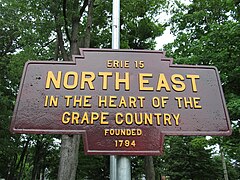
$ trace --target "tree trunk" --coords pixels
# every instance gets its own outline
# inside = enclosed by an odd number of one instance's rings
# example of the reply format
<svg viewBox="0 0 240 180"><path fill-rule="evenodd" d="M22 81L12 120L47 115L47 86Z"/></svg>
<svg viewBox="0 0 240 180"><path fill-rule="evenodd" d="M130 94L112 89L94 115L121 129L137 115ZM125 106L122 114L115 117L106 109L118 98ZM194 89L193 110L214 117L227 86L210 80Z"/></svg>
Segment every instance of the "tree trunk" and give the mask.
<svg viewBox="0 0 240 180"><path fill-rule="evenodd" d="M36 147L35 145L34 161L33 163L32 178L30 179L35 180L39 179L40 172L41 166L41 158L43 158L43 145L42 140L37 140Z"/></svg>
<svg viewBox="0 0 240 180"><path fill-rule="evenodd" d="M80 139L80 135L62 135L62 139L61 150L60 155L61 153L60 163L58 173L58 180L75 180L77 167L78 161L78 154Z"/></svg>
<svg viewBox="0 0 240 180"><path fill-rule="evenodd" d="M153 161L153 157L151 156L145 156L145 161L144 159L145 165L145 170L146 180L155 180L155 173Z"/></svg>
<svg viewBox="0 0 240 180"><path fill-rule="evenodd" d="M95 0L88 0L88 16L87 23L85 31L84 43L84 47L89 48L90 46L91 33L90 33L92 26L92 21L93 5Z"/></svg>
<svg viewBox="0 0 240 180"><path fill-rule="evenodd" d="M22 175L23 174L26 164L29 154L30 153L27 153L25 159L24 158L24 163L23 163L21 168L20 169L20 180L24 179L22 177Z"/></svg>
<svg viewBox="0 0 240 180"><path fill-rule="evenodd" d="M16 168L15 168L17 160L17 153L15 153L13 157L9 157L8 172L6 179L6 180L10 180L15 179Z"/></svg>
<svg viewBox="0 0 240 180"><path fill-rule="evenodd" d="M224 151L222 147L220 147L221 154L222 166L223 166L224 180L228 180L228 174L226 164L224 155Z"/></svg>
<svg viewBox="0 0 240 180"><path fill-rule="evenodd" d="M58 173L58 180L75 180L76 178L76 174L78 162L78 155L80 140L80 135L62 135L61 147L60 158L60 163ZM79 31L80 20L87 6L87 5L91 5L92 7L91 0L84 0L82 7L79 9L80 4L78 0L74 0L73 3L74 3L73 8L74 6L73 12L77 12L71 17L72 21L71 37L69 37L70 41L70 56L79 54L78 35ZM64 45L60 38L59 44L60 48L65 46ZM63 11L67 11L66 10L66 0L64 0L64 7ZM72 58L64 58L64 60L68 60ZM90 45L88 44L83 46L86 47ZM65 17L67 13L65 12ZM90 29L89 32L87 33L90 33ZM89 17L88 19L89 22ZM91 17L90 20L92 19ZM89 16L89 12L88 15Z"/></svg>
<svg viewBox="0 0 240 180"><path fill-rule="evenodd" d="M16 167L17 170L19 170L19 173L17 179L20 180L22 176L23 168L25 164L27 153L29 142L30 142L30 138L25 142L22 153L21 154L20 158Z"/></svg>

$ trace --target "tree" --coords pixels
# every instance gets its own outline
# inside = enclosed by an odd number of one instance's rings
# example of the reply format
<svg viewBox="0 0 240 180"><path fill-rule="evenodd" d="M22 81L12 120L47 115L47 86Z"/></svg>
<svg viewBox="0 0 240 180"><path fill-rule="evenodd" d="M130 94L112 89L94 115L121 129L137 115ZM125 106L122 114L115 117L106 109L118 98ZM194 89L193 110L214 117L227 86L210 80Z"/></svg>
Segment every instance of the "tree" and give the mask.
<svg viewBox="0 0 240 180"><path fill-rule="evenodd" d="M153 157L151 156L145 156L144 163L145 161L145 171L146 179L149 180L155 180L155 171L153 161Z"/></svg>
<svg viewBox="0 0 240 180"><path fill-rule="evenodd" d="M238 40L239 36L239 22L235 19L236 13L236 9L234 5L234 1L218 0L213 1L195 1L191 4L189 6L179 5L179 10L181 7L181 11L173 10L172 24L173 26L172 31L178 37L175 41L167 46L166 49L169 53L173 48L175 52L169 54L174 57L177 63L193 64L214 65L220 69L220 74L228 104L232 101L228 97L232 96L236 99L239 95L239 88L236 77L239 75L239 63L238 59L240 53L238 48L240 45ZM231 118L235 119L236 117ZM237 117L239 117L238 113Z"/></svg>
<svg viewBox="0 0 240 180"><path fill-rule="evenodd" d="M70 4L64 1L62 5L56 9L51 12L55 13L56 28L59 46L63 56L63 60L70 60L70 57L67 56L67 50L64 49L64 43L61 28L65 29L64 33L65 33L70 45L70 56L79 53L78 50L79 43L85 47L89 46L91 43L89 38L90 34L91 22L93 22L93 28L96 23L103 22L104 21L99 20L99 16L97 17L98 21L95 21L96 16L93 14L97 12L102 11L106 14L111 13L109 12L107 13L108 8L105 10L100 8L105 7L100 5L98 1L96 1L96 11L93 11L94 9L93 1L83 1L80 10L79 8L80 4L77 0ZM157 3L153 9L141 9L140 15L131 13L135 11L129 11L129 9L126 9L126 16L122 16L125 17L136 18L135 24L140 24L134 27L128 28L129 24L124 24L123 22L123 27L126 27L128 35L133 33L129 30L136 30L140 29L144 31L139 34L138 41L134 42L135 45L131 44L132 40L126 43L132 48L146 48L153 47L153 39L163 31L163 27L159 24L156 25L150 18L160 7ZM76 160L78 149L79 140L79 136L75 136L70 137L64 135L62 139L62 149L61 153L63 158L61 160L59 171L59 179L65 179L69 178L75 180L76 168L77 163L73 161L69 161L69 157ZM107 21L102 24L107 27L103 27L103 31L97 31L97 36L102 33L105 38L104 34L110 31L104 28L109 27L109 23ZM83 21L82 24L86 25L86 28L81 28L79 24L82 17ZM84 11L88 4L88 14L84 18ZM62 12L64 21L60 25L61 15L61 10ZM137 34L133 32L136 39ZM109 6L109 1L105 3ZM107 42L105 46L110 46ZM145 1L141 1L142 5ZM65 167L69 167L68 171ZM78 32L82 29L81 33ZM150 12L150 16L147 16ZM63 152L69 152L66 154ZM125 6L128 7L133 7L131 6ZM66 166L67 162L69 164Z"/></svg>
<svg viewBox="0 0 240 180"><path fill-rule="evenodd" d="M239 62L240 53L239 49L240 45L239 40L240 36L239 15L239 1L227 0L202 1L198 0L194 0L190 5L184 5L179 2L176 5L172 10L173 15L171 19L172 31L176 36L176 39L173 43L169 44L165 47L170 56L175 58L175 63L207 65L213 65L217 67L219 71L230 117L233 123L233 135L229 137L219 138L213 138L218 141L217 143L225 150L225 160L229 162L238 161L236 156L231 160L227 159L228 155L227 151L231 151L235 153L239 151L234 148L234 146L239 146L238 138L236 138L236 125L235 121L239 121L240 116L239 111L240 105L239 100L240 96L239 92L240 88L238 81L238 77L240 74L240 60ZM227 146L226 138L231 141L232 146ZM233 162L231 167L234 167Z"/></svg>
<svg viewBox="0 0 240 180"><path fill-rule="evenodd" d="M219 165L221 168L221 162L217 164L214 160L213 155L213 147L208 147L208 140L204 137L184 137L173 136L165 138L165 144L164 153L162 157L157 157L156 161L161 163L159 168L157 163L156 167L161 175L168 176L172 179L192 179L196 180L205 179L215 179L222 178L221 170L219 172Z"/></svg>
<svg viewBox="0 0 240 180"><path fill-rule="evenodd" d="M52 173L57 170L53 168L54 164L50 159L56 161L59 156L52 156L48 153L45 153L49 147L54 147L54 153L58 151L58 147L54 146L54 141L51 141L52 137L46 136L43 138L36 136L14 135L10 134L8 130L15 101L24 64L28 60L71 60L71 54L79 54L78 47L98 47L109 48L111 40L111 1L89 0L55 1L45 0L40 2L35 0L28 1L22 0L18 1L14 0L8 0L1 3L0 19L1 27L0 33L1 41L1 60L0 67L2 71L0 79L0 85L1 105L2 111L0 119L1 126L1 143L0 150L2 171L0 175L7 179L17 177L20 179L32 175L32 178L39 177L44 167L52 171L47 175L56 178ZM147 2L144 0L135 0L133 1L122 1L121 28L122 35L121 48L147 48L152 49L154 46L154 39L163 32L164 26L154 20L153 16L159 12L164 7L165 0L152 0ZM63 150L65 142L70 144L66 150L73 149L70 152L78 153L79 136L62 136L67 140L62 142ZM75 168L71 169L73 177L76 171L77 161L72 161ZM59 173L67 176L65 178L69 179L70 175L67 173ZM105 161L105 158L99 158L99 161ZM37 153L44 153L40 158ZM73 155L71 159L75 159L77 155ZM4 166L5 162L9 162L8 166ZM65 164L65 167L72 167L70 165ZM69 158L70 154L65 156ZM62 162L69 162L68 160Z"/></svg>

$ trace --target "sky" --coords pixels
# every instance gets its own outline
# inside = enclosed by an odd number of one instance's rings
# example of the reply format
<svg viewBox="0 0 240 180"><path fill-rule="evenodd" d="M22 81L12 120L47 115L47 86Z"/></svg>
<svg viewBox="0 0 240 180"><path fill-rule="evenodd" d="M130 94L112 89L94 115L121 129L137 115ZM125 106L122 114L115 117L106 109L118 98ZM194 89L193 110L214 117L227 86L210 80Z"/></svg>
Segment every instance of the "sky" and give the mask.
<svg viewBox="0 0 240 180"><path fill-rule="evenodd" d="M155 49L158 50L159 50L163 49L163 45L173 42L175 38L173 35L173 34L170 33L170 27L167 27L162 36L156 38L156 42L157 42Z"/></svg>
<svg viewBox="0 0 240 180"><path fill-rule="evenodd" d="M156 42L157 42L155 49L158 50L159 50L163 49L163 45L173 42L175 38L170 32L170 27L168 26L164 32L163 35L156 38ZM160 14L157 18L157 19L160 23L164 23L168 22L171 16L171 15L164 12Z"/></svg>

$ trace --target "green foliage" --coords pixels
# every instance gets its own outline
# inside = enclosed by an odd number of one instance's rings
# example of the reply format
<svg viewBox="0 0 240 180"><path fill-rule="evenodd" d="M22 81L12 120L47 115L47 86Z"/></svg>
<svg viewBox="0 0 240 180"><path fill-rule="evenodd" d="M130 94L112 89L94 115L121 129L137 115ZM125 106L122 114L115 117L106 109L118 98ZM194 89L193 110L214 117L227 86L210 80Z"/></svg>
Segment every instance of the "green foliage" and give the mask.
<svg viewBox="0 0 240 180"><path fill-rule="evenodd" d="M176 39L173 43L169 44L165 47L168 53L168 55L175 58L175 63L184 64L213 65L217 67L219 71L230 117L233 123L233 134L228 137L215 137L206 143L210 145L220 145L223 149L225 153L225 157L227 164L229 179L235 179L239 178L239 156L238 156L240 148L239 135L239 123L235 123L240 119L239 109L240 105L240 86L239 82L240 68L240 42L239 5L240 5L239 1L227 0L215 0L211 1L203 0L195 0L189 5L185 5L178 3L172 10L173 15L171 20L172 32L176 35ZM216 177L211 179L223 179L223 174L221 171L220 160L216 158L216 154L212 154L214 162L220 164L217 166L212 163L211 167L218 167L212 173L217 172ZM198 138L192 142L192 145L199 147L202 144L206 149L207 145Z"/></svg>
<svg viewBox="0 0 240 180"><path fill-rule="evenodd" d="M16 178L23 179L38 179L41 174L51 179L56 179L58 169L59 157L59 145L52 136L42 135L14 135L9 132L9 127L18 90L21 77L25 62L29 60L59 60L63 59L63 52L60 46L61 42L56 30L59 28L62 34L64 48L69 56L71 43L69 36L72 36L71 31L73 28L73 22L76 18L84 1L78 1L79 6L74 5L76 1L45 0L41 1L33 0L29 1L23 0L2 0L0 7L0 36L1 40L0 47L0 68L1 72L0 77L0 106L1 110L0 119L0 178L12 179ZM135 0L133 1L121 1L121 48L146 48L153 49L155 44L155 37L163 33L164 27L152 18L161 11L165 4L165 0ZM91 47L98 47L111 48L111 28L112 0L105 1L95 0L93 14L93 21L91 33ZM107 156L84 156L81 150L79 165L78 178L81 179L87 178L94 179L106 179L109 175L109 161ZM84 11L79 23L78 42L82 43L86 35L87 13Z"/></svg>
<svg viewBox="0 0 240 180"><path fill-rule="evenodd" d="M165 29L165 26L157 22L154 17L158 15L165 7L166 2L163 0L152 0L148 1L142 0L136 0L132 1L122 0L121 3L121 13L120 20L121 28L120 32L121 36L121 48L144 49L154 49L156 43L155 40L156 37L161 35ZM93 16L93 29L91 43L91 47L96 47L111 48L111 21L112 1L108 0L103 2L101 1L95 1L96 7ZM101 16L98 15L101 14Z"/></svg>
<svg viewBox="0 0 240 180"><path fill-rule="evenodd" d="M125 47L122 48L143 49L154 49L155 45L155 38L161 35L165 29L164 25L157 22L154 17L158 15L161 10L162 12L164 8L167 1L161 0L156 0L146 1L144 0L126 1L123 0L121 6L122 4L121 19L121 36L122 34L121 41Z"/></svg>
<svg viewBox="0 0 240 180"><path fill-rule="evenodd" d="M165 140L165 151L163 156L157 158L157 162L159 162L162 164L156 164L157 169L161 175L169 176L171 180L172 179L180 180L181 179L192 179L197 180L206 179L221 179L222 177L221 162L216 162L212 156L212 151L213 147L207 147L209 141L204 137L180 137L174 136L172 137L167 137Z"/></svg>
<svg viewBox="0 0 240 180"><path fill-rule="evenodd" d="M144 173L144 157L142 156L132 156L131 159L131 163L132 175L131 173L132 177L134 177L136 180L141 179L142 179L142 177Z"/></svg>
<svg viewBox="0 0 240 180"><path fill-rule="evenodd" d="M233 130L232 135L228 137L224 137L223 140L223 145L222 145L229 158L232 162L233 166L237 172L240 172L240 145L239 147L240 141L239 137L240 133L240 125L239 121L234 121L233 126ZM240 176L240 174L238 174L238 179Z"/></svg>
<svg viewBox="0 0 240 180"><path fill-rule="evenodd" d="M109 156L88 156L84 155L83 147L83 143L81 141L80 145L79 158L79 163L77 173L77 179L92 179L96 180L109 179Z"/></svg>
<svg viewBox="0 0 240 180"><path fill-rule="evenodd" d="M166 50L173 53L168 54L174 57L176 63L190 64L213 65L219 69L222 82L226 98L234 96L235 98L239 96L240 88L238 81L238 78L240 74L240 60L239 62L240 54L240 23L235 19L235 10L233 1L219 0L213 1L196 1L188 6L184 6L183 12L178 12L174 10L175 13L172 19L173 32L177 35L177 39L173 43L166 46ZM230 113L231 118L236 119ZM231 97L227 101L231 101ZM229 105L233 105L231 102ZM233 114L237 112L233 112Z"/></svg>
<svg viewBox="0 0 240 180"><path fill-rule="evenodd" d="M13 135L8 130L24 65L27 60L43 60L62 59L63 55L59 47L59 38L55 30L59 26L63 35L64 46L68 54L70 50L69 36L72 28L72 20L77 14L75 10L81 8L73 6L73 1L66 1L65 5L59 0L28 1L24 0L2 0L0 8L0 36L1 40L0 47L0 106L1 110L0 119L0 178L11 179L15 178L30 179L39 178L41 173L50 179L56 179L59 160L59 143L55 142L58 137L43 135L30 136L26 135ZM177 37L173 43L166 46L168 55L175 58L175 63L210 65L217 66L220 72L228 108L232 120L239 120L240 96L239 76L240 72L240 47L239 2L231 0L195 0L189 5L184 5L178 2L173 3L174 7L171 12L173 16L171 21L172 31ZM230 179L239 179L239 143L239 124L235 123L233 127L233 136L221 138L213 138L211 142L203 137L168 137L165 141L165 154L161 157L155 157L154 161L156 172L162 175L169 175L171 179L209 179L223 179L221 160L209 145L221 144L225 149ZM146 49L153 49L155 45L155 38L163 33L166 25L161 24L154 18L163 11L167 3L165 0L121 0L121 48ZM93 21L91 33L91 47L111 48L111 28L112 0L95 0L93 14ZM79 165L77 179L109 179L109 156L85 156L81 147L79 159ZM137 179L141 178L144 173L144 161L142 157L132 157L132 176ZM86 34L87 14L84 11L80 24L78 41L83 41ZM66 11L64 16L64 5ZM80 4L84 2L79 0ZM48 173L43 170L47 169Z"/></svg>
<svg viewBox="0 0 240 180"><path fill-rule="evenodd" d="M230 113L233 120L237 120L240 116L240 96L232 93L230 94L226 97L228 100L227 106L228 108L229 113Z"/></svg>

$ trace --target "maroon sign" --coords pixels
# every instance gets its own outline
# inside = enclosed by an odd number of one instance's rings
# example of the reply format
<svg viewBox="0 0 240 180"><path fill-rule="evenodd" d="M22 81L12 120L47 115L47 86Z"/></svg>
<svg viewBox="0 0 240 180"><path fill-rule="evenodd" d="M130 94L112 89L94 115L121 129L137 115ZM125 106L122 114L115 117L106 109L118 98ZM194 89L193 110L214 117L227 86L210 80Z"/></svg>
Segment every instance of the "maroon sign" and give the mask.
<svg viewBox="0 0 240 180"><path fill-rule="evenodd" d="M122 50L90 49L80 49L80 55L74 56L72 62L30 61L26 63L11 125L11 131L17 133L56 134L83 134L86 154L155 155L161 154L164 135L227 135L231 133L230 124L218 72L215 67L199 66L173 65L171 59L167 59L162 51Z"/></svg>

